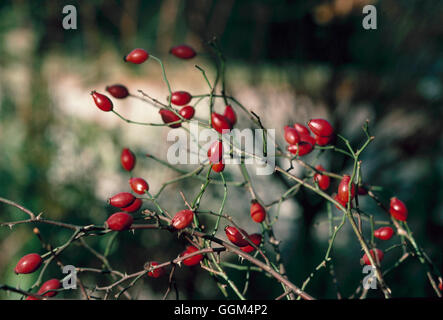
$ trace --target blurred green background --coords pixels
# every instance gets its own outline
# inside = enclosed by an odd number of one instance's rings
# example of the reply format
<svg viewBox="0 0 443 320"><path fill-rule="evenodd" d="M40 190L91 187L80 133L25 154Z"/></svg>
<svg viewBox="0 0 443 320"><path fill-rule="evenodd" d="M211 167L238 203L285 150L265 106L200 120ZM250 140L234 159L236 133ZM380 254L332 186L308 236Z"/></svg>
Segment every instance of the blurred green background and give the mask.
<svg viewBox="0 0 443 320"><path fill-rule="evenodd" d="M386 203L395 194L409 206L410 224L419 243L441 270L443 259L443 153L443 118L442 114L443 84L443 3L439 1L388 0L272 1L225 0L105 1L2 1L0 6L0 197L8 198L48 218L78 224L101 224L113 210L105 201L113 192L128 191L127 176L118 162L122 147L130 147L139 155L135 174L146 178L153 191L177 174L143 157L146 152L165 159L167 129L130 126L111 115L100 112L93 104L89 92L95 89L102 92L107 84L124 83L135 95L139 88L164 101L167 93L158 65L151 61L139 66L124 64L121 58L135 47L142 47L163 60L173 88L200 94L208 91L195 63L205 68L210 78L214 78L214 64L206 42L216 36L227 58L227 87L229 92L261 116L266 127L275 129L280 142L284 125L308 120L312 117L325 117L356 146L365 140L361 127L366 119L371 120L371 132L376 138L363 157L364 181L384 188L380 195ZM285 203L275 232L282 241L282 250L289 278L299 286L323 258L327 245L325 202L303 189L299 194ZM120 234L108 258L115 268L128 273L140 270L146 260L164 261L176 257L186 245L163 230ZM26 288L36 279L36 275L15 276L13 269L18 259L28 252L44 252L30 224L0 229L0 283ZM360 249L352 233L346 230L337 237L334 255L340 292L349 297L363 277L359 263ZM433 296L423 268L415 259L411 259L386 278L396 297ZM181 299L218 299L222 297L213 280L202 270L181 268L176 274ZM227 211L244 224L249 232L259 231L248 219L249 195L246 190L230 189ZM160 200L171 213L183 207L179 191L193 198L198 192L200 183L190 181L170 186ZM116 108L123 114L138 121L161 121L156 110L133 99L116 102ZM248 298L271 299L279 295L281 288L261 274L253 274ZM287 182L274 177L256 177L257 190L266 202L276 199L285 191ZM100 268L101 262L81 247L73 246L60 256L65 264ZM139 299L161 298L168 285L165 279L144 279L133 289ZM335 298L335 289L327 272L323 270L311 282L307 291L316 297ZM187 42L200 53L194 61L182 61L168 55L170 46ZM320 159L325 168L338 172L349 172L351 163L338 154L329 153ZM39 225L43 239L56 247L68 239L69 233L54 227ZM362 29L362 5L375 4L378 16L378 30ZM75 5L78 15L78 30L64 30L62 9L65 4ZM217 210L223 193L222 188L212 186L202 205ZM14 208L0 204L0 222L24 219L26 215ZM106 277L84 274L81 279L90 287L107 284ZM108 235L85 240L95 249L104 252ZM393 249L382 264L386 267L392 265L402 253ZM43 278L63 277L58 266L53 263ZM369 201L363 200L364 208L382 218L384 214ZM232 271L231 277L243 284L244 274ZM207 116L207 109L200 103L196 115ZM1 299L15 299L17 295L0 292ZM80 297L78 290L60 296L68 298ZM238 178L238 171L227 172L230 179ZM370 292L369 296L379 297L380 293ZM392 243L379 245L387 249Z"/></svg>

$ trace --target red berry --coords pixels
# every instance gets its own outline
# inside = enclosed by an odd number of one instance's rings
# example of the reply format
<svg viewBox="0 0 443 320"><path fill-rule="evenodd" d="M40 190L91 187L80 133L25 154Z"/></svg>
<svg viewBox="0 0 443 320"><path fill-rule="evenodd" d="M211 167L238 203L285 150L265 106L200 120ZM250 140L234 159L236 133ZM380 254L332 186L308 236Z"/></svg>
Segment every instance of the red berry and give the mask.
<svg viewBox="0 0 443 320"><path fill-rule="evenodd" d="M243 229L239 229L243 232L242 233L236 228L232 226L228 226L225 228L225 232L229 240L234 244L240 247L243 247L248 245L249 244L242 234L243 233L247 238L248 236L248 235Z"/></svg>
<svg viewBox="0 0 443 320"><path fill-rule="evenodd" d="M191 106L185 106L180 109L179 114L184 118L188 120L192 119L195 113L195 109Z"/></svg>
<svg viewBox="0 0 443 320"><path fill-rule="evenodd" d="M300 142L300 137L296 129L292 127L286 126L284 128L284 137L287 143L291 144L289 145L294 145Z"/></svg>
<svg viewBox="0 0 443 320"><path fill-rule="evenodd" d="M225 167L225 164L221 163L216 163L218 164L214 164L213 163L212 168L213 171L218 173L223 171Z"/></svg>
<svg viewBox="0 0 443 320"><path fill-rule="evenodd" d="M103 111L108 112L113 110L113 104L111 100L105 95L99 93L95 91L92 91L91 94L95 103L97 107Z"/></svg>
<svg viewBox="0 0 443 320"><path fill-rule="evenodd" d="M148 272L148 276L154 278L158 278L164 275L165 271L163 267L160 267ZM148 267L150 268L152 266L158 266L159 264L159 263L152 261L154 262L150 262Z"/></svg>
<svg viewBox="0 0 443 320"><path fill-rule="evenodd" d="M377 262L377 257L380 264L383 259L384 255L384 254L380 249L376 248L375 249L375 254L373 249L370 250L370 253L376 263ZM363 257L364 264L368 265L372 265L371 264L367 255L365 253Z"/></svg>
<svg viewBox="0 0 443 320"><path fill-rule="evenodd" d="M132 151L127 148L125 148L122 150L121 157L121 162L122 166L125 170L130 171L134 168L136 162L136 158Z"/></svg>
<svg viewBox="0 0 443 320"><path fill-rule="evenodd" d="M316 144L320 146L323 146L328 145L331 140L331 137L325 137L317 136L316 134L315 138Z"/></svg>
<svg viewBox="0 0 443 320"><path fill-rule="evenodd" d="M127 207L132 204L135 200L136 198L130 193L126 192L122 192L116 194L110 198L108 199L108 203L113 206L118 208L122 208Z"/></svg>
<svg viewBox="0 0 443 320"><path fill-rule="evenodd" d="M130 53L124 57L124 61L126 62L130 62L136 64L140 64L147 60L149 58L149 54L143 49L138 48L133 50Z"/></svg>
<svg viewBox="0 0 443 320"><path fill-rule="evenodd" d="M290 153L295 154L297 154L297 150L299 150L298 152L298 156L303 156L310 153L312 151L315 144L315 140L312 136L308 135L300 135L300 142L297 144L288 146L287 149Z"/></svg>
<svg viewBox="0 0 443 320"><path fill-rule="evenodd" d="M338 193L337 195L340 202L347 204L349 197L349 182L351 181L351 177L348 175L344 175L338 187ZM351 195L350 200L354 199L355 193L355 184L351 184Z"/></svg>
<svg viewBox="0 0 443 320"><path fill-rule="evenodd" d="M308 135L309 137L310 133L310 132L308 128L302 124L298 123L295 123L293 126L297 131L299 134L300 135Z"/></svg>
<svg viewBox="0 0 443 320"><path fill-rule="evenodd" d="M255 200L254 199L251 203L250 210L251 219L258 223L260 223L264 221L266 216L266 212L263 206Z"/></svg>
<svg viewBox="0 0 443 320"><path fill-rule="evenodd" d="M129 206L121 208L124 211L129 212L131 213L136 211L139 210L143 203L141 199L137 198L136 198Z"/></svg>
<svg viewBox="0 0 443 320"><path fill-rule="evenodd" d="M390 201L390 209L389 211L392 216L396 219L402 221L406 221L406 220L408 216L408 211L406 206L402 201L395 197L392 197Z"/></svg>
<svg viewBox="0 0 443 320"><path fill-rule="evenodd" d="M184 91L176 91L172 93L171 98L171 103L175 105L182 106L186 105L187 104L191 101L192 97L188 92Z"/></svg>
<svg viewBox="0 0 443 320"><path fill-rule="evenodd" d="M161 115L163 122L167 124L181 120L175 113L170 110L164 108L159 110L159 114ZM177 123L169 125L169 127L174 128L176 128L181 127L181 123Z"/></svg>
<svg viewBox="0 0 443 320"><path fill-rule="evenodd" d="M382 227L374 231L374 236L379 239L383 240L387 240L391 239L394 233L394 230L390 227L386 226L388 227Z"/></svg>
<svg viewBox="0 0 443 320"><path fill-rule="evenodd" d="M125 98L129 95L129 91L128 90L124 85L118 84L113 84L115 85L108 86L106 87L106 91L107 91L115 98L121 99Z"/></svg>
<svg viewBox="0 0 443 320"><path fill-rule="evenodd" d="M232 125L230 121L224 116L215 112L213 112L211 116L211 123L213 128L218 132L223 134L223 130L230 130L232 129Z"/></svg>
<svg viewBox="0 0 443 320"><path fill-rule="evenodd" d="M231 105L226 105L226 107L223 116L230 122L231 126L234 126L236 124L237 120L236 114L234 110Z"/></svg>
<svg viewBox="0 0 443 320"><path fill-rule="evenodd" d="M42 284L42 285L39 290L38 289L37 295L42 295L46 297L52 297L57 295L59 293L56 291L48 291L51 290L56 290L61 288L61 284L59 280L57 279L51 279ZM32 296L28 296L26 300L39 300L39 299Z"/></svg>
<svg viewBox="0 0 443 320"><path fill-rule="evenodd" d="M440 280L439 284L438 285L439 290L442 291L443 291L443 281Z"/></svg>
<svg viewBox="0 0 443 320"><path fill-rule="evenodd" d="M257 234L257 233L255 234L251 234L249 237L249 238L257 247L260 245L262 237L261 234ZM247 253L253 252L255 249L252 245L248 244L249 245L240 248L240 250L241 250Z"/></svg>
<svg viewBox="0 0 443 320"><path fill-rule="evenodd" d="M184 59L190 59L196 56L196 53L194 49L187 45L183 44L174 47L170 49L169 53L179 58Z"/></svg>
<svg viewBox="0 0 443 320"><path fill-rule="evenodd" d="M174 228L179 230L183 229L187 227L192 223L194 215L193 211L184 209L176 213L171 222L171 224Z"/></svg>
<svg viewBox="0 0 443 320"><path fill-rule="evenodd" d="M314 175L314 181L316 181L321 189L324 190L328 189L330 184L330 180L329 176L323 175L317 173L315 174ZM315 168L320 171L325 171L325 170L321 165L317 165Z"/></svg>
<svg viewBox="0 0 443 320"><path fill-rule="evenodd" d="M113 214L107 219L106 223L109 228L110 229L116 231L121 231L129 229L133 222L133 217L129 214L125 212L118 212Z"/></svg>
<svg viewBox="0 0 443 320"><path fill-rule="evenodd" d="M199 264L199 262L203 259L203 255L202 254L198 254L191 257L182 260L182 263L187 266L193 266ZM185 251L179 256L184 257L193 253L197 251L199 251L199 249L193 246L187 246Z"/></svg>
<svg viewBox="0 0 443 320"><path fill-rule="evenodd" d="M147 182L142 178L131 178L130 180L129 178L129 183L133 191L138 194L143 194L147 191L149 190L149 186Z"/></svg>
<svg viewBox="0 0 443 320"><path fill-rule="evenodd" d="M347 204L346 202L342 202L338 197L338 195L336 195L332 198L341 204L345 209L347 208ZM337 209L341 210L337 205L336 206ZM351 208L353 207L352 202L350 206Z"/></svg>
<svg viewBox="0 0 443 320"><path fill-rule="evenodd" d="M308 125L312 132L316 135L322 137L330 137L334 132L334 130L330 123L326 120L322 119L311 119L308 123Z"/></svg>
<svg viewBox="0 0 443 320"><path fill-rule="evenodd" d="M218 164L223 162L223 146L222 141L218 140L212 143L207 152L208 160L209 158L210 163L214 164Z"/></svg>
<svg viewBox="0 0 443 320"><path fill-rule="evenodd" d="M32 273L38 269L41 265L43 261L39 254L33 253L32 253L24 256L19 260L14 270L15 274L27 274Z"/></svg>

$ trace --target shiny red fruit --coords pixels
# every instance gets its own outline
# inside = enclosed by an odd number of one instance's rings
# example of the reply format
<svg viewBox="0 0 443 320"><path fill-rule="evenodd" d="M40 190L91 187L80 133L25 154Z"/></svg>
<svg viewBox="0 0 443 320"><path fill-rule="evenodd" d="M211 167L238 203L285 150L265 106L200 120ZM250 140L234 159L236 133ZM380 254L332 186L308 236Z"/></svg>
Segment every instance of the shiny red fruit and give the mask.
<svg viewBox="0 0 443 320"><path fill-rule="evenodd" d="M147 60L149 58L149 54L143 49L138 48L133 50L130 53L124 57L124 61L126 62L130 62L136 64L140 64Z"/></svg>
<svg viewBox="0 0 443 320"><path fill-rule="evenodd" d="M188 120L192 119L195 113L195 109L191 106L185 106L180 109L179 114L184 118Z"/></svg>
<svg viewBox="0 0 443 320"><path fill-rule="evenodd" d="M149 190L149 186L147 182L142 178L131 178L130 180L129 178L129 183L133 191L138 194L142 194L147 193L145 192Z"/></svg>
<svg viewBox="0 0 443 320"><path fill-rule="evenodd" d="M202 254L198 254L183 260L182 259L182 263L187 266L193 266L199 264L202 259L203 259L203 255ZM197 251L199 251L199 249L193 246L187 246L185 251L179 256L184 257L193 253Z"/></svg>
<svg viewBox="0 0 443 320"><path fill-rule="evenodd" d="M392 197L390 201L390 209L389 211L392 216L396 219L402 221L406 221L408 216L408 210L406 206L402 201L395 197Z"/></svg>
<svg viewBox="0 0 443 320"><path fill-rule="evenodd" d="M347 208L347 204L346 202L342 202L338 197L338 195L336 195L332 198L341 204L345 209ZM336 204L336 208L340 210L342 210L337 206ZM354 207L353 206L351 202L350 208Z"/></svg>
<svg viewBox="0 0 443 320"><path fill-rule="evenodd" d="M250 210L251 219L258 223L260 223L264 221L266 216L266 211L264 207L259 203L257 201L253 200L251 203Z"/></svg>
<svg viewBox="0 0 443 320"><path fill-rule="evenodd" d="M386 226L388 227L382 227L374 231L374 236L379 239L383 240L387 240L391 239L394 234L394 230L390 227Z"/></svg>
<svg viewBox="0 0 443 320"><path fill-rule="evenodd" d="M443 291L443 283L441 280L438 285L439 290L442 291Z"/></svg>
<svg viewBox="0 0 443 320"><path fill-rule="evenodd" d="M297 154L297 150L298 152L298 156L303 156L310 153L315 145L315 140L312 136L308 135L299 135L300 137L300 142L297 144L288 146L287 149L290 153L295 154Z"/></svg>
<svg viewBox="0 0 443 320"><path fill-rule="evenodd" d="M41 265L43 261L40 255L39 255L35 253L31 253L24 256L19 260L14 270L15 274L27 274L32 273L38 269Z"/></svg>
<svg viewBox="0 0 443 320"><path fill-rule="evenodd" d="M380 249L376 248L375 249L375 254L373 249L370 250L370 253L376 263L377 262L377 257L380 264L383 259L384 255L384 254ZM364 264L368 265L372 265L371 264L367 255L365 253L363 257Z"/></svg>
<svg viewBox="0 0 443 320"><path fill-rule="evenodd" d="M338 187L338 193L337 195L339 200L343 203L347 203L349 198L349 182L351 181L351 177L348 175L344 175ZM355 193L355 184L351 184L351 195L350 200L354 199Z"/></svg>
<svg viewBox="0 0 443 320"><path fill-rule="evenodd" d="M181 120L175 113L170 110L164 108L159 110L159 114L160 114L164 123L166 124L174 122ZM181 123L177 123L169 125L169 127L174 128L176 128L181 127Z"/></svg>
<svg viewBox="0 0 443 320"><path fill-rule="evenodd" d="M113 110L113 104L111 100L105 95L99 93L95 91L92 91L91 94L94 101L97 107L103 111L108 112Z"/></svg>
<svg viewBox="0 0 443 320"><path fill-rule="evenodd" d="M226 105L226 107L223 115L230 123L233 127L236 124L237 120L236 114L234 110L231 105Z"/></svg>
<svg viewBox="0 0 443 320"><path fill-rule="evenodd" d="M213 112L211 116L211 123L213 128L218 132L223 134L223 130L230 130L232 129L232 125L230 121L224 116L215 112Z"/></svg>
<svg viewBox="0 0 443 320"><path fill-rule="evenodd" d="M289 145L294 145L300 142L300 137L296 129L292 127L288 126L285 126L284 129L284 137L287 143L291 144Z"/></svg>
<svg viewBox="0 0 443 320"><path fill-rule="evenodd" d="M308 125L312 132L316 135L322 137L329 137L334 134L334 130L332 126L327 120L321 119L311 119L308 123Z"/></svg>
<svg viewBox="0 0 443 320"><path fill-rule="evenodd" d="M253 244L254 243L257 247L260 245L262 237L261 234L259 234L255 233L257 234L251 234L249 237L249 238ZM249 245L240 248L240 250L245 251L243 252L249 253L253 252L255 249L252 245L248 244Z"/></svg>
<svg viewBox="0 0 443 320"><path fill-rule="evenodd" d="M243 247L248 245L249 244L248 242L243 236L238 229L232 226L228 226L225 228L225 232L229 240L234 244L240 247ZM245 236L248 237L248 234L242 229L240 229Z"/></svg>
<svg viewBox="0 0 443 320"><path fill-rule="evenodd" d="M223 146L222 141L218 140L212 143L207 152L208 160L209 158L210 163L215 164L222 163L223 161Z"/></svg>
<svg viewBox="0 0 443 320"><path fill-rule="evenodd" d="M148 276L154 278L158 278L164 275L165 271L163 267L160 267L148 272ZM150 262L148 267L150 268L152 266L158 266L159 264L159 263L152 261L154 262Z"/></svg>
<svg viewBox="0 0 443 320"><path fill-rule="evenodd" d="M310 132L308 128L302 124L298 123L295 123L293 126L297 131L299 134L300 135L308 135L309 137L310 133Z"/></svg>
<svg viewBox="0 0 443 320"><path fill-rule="evenodd" d="M314 181L316 181L321 189L323 190L327 190L329 188L330 182L330 177L325 175L322 175L317 173L315 174L314 175ZM315 168L320 171L325 171L325 170L321 165L317 165Z"/></svg>
<svg viewBox="0 0 443 320"><path fill-rule="evenodd" d="M120 99L127 98L125 97L129 96L129 92L127 88L123 85L119 84L113 84L115 85L108 86L106 87L106 91L107 91L115 98Z"/></svg>
<svg viewBox="0 0 443 320"><path fill-rule="evenodd" d="M191 101L192 97L188 92L184 91L175 91L177 92L173 92L171 96L171 103L175 105L182 106L186 105L187 104Z"/></svg>
<svg viewBox="0 0 443 320"><path fill-rule="evenodd" d="M110 229L116 231L121 231L129 229L133 222L133 217L129 214L125 212L118 212L113 214L107 219L106 223L109 228Z"/></svg>
<svg viewBox="0 0 443 320"><path fill-rule="evenodd" d="M131 204L126 207L120 208L124 211L129 212L131 213L136 211L139 210L143 203L141 199L137 198L131 203Z"/></svg>
<svg viewBox="0 0 443 320"><path fill-rule="evenodd" d="M132 204L135 200L136 198L130 193L126 192L122 192L116 194L110 198L108 199L108 203L113 206L118 208L122 208L127 207Z"/></svg>
<svg viewBox="0 0 443 320"><path fill-rule="evenodd" d="M194 49L187 45L183 44L174 47L170 49L169 53L179 58L184 59L190 59L196 56L196 53Z"/></svg>
<svg viewBox="0 0 443 320"><path fill-rule="evenodd" d="M325 137L317 136L316 134L315 138L316 144L320 146L324 146L329 144L331 140L331 137Z"/></svg>
<svg viewBox="0 0 443 320"><path fill-rule="evenodd" d="M59 293L56 291L48 291L51 290L56 290L61 288L61 284L59 280L57 279L51 279L42 284L42 285L36 294L38 295L42 295L45 297L52 297L57 295ZM35 298L31 296L28 296L26 300L40 300L37 298Z"/></svg>
<svg viewBox="0 0 443 320"><path fill-rule="evenodd" d="M185 209L180 211L176 213L171 222L171 224L174 228L179 230L183 229L187 227L192 223L194 215L193 211Z"/></svg>
<svg viewBox="0 0 443 320"><path fill-rule="evenodd" d="M120 159L121 161L122 166L125 170L130 171L134 168L136 162L136 158L132 151L127 148L124 148L122 151Z"/></svg>
<svg viewBox="0 0 443 320"><path fill-rule="evenodd" d="M219 164L214 164L212 165L212 169L213 171L218 173L223 171L225 167L225 164L221 163L217 163Z"/></svg>

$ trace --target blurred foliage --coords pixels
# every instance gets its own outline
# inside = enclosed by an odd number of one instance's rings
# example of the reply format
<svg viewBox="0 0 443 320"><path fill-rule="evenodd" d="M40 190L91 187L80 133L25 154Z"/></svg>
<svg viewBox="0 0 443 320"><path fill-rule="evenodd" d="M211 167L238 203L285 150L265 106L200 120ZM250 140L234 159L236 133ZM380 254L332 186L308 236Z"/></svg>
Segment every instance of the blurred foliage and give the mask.
<svg viewBox="0 0 443 320"><path fill-rule="evenodd" d="M442 1L395 0L377 1L354 0L306 1L272 0L250 1L221 0L109 1L69 1L78 9L78 30L64 30L61 25L63 7L67 2L58 0L44 1L2 0L0 4L0 165L0 196L20 203L37 213L42 211L52 218L79 224L102 223L111 210L96 193L95 169L103 165L125 177L116 160L96 155L84 165L82 157L68 161L67 167L77 173L66 180L53 182L51 175L64 134L74 131L81 143L74 148L80 156L85 151L112 145L116 151L121 148L120 129L105 130L78 118L67 118L56 115L57 106L41 67L56 54L65 58L66 65L59 64L61 74L72 59L84 61L86 69L107 51L120 56L135 46L149 48L159 56L165 56L171 45L186 42L204 52L209 39L217 36L228 60L228 67L246 69L242 81L254 88L267 81L271 86L284 81L294 93L310 96L315 103L324 104L337 130L350 133L354 144L361 142L362 135L354 130L350 115L362 105L369 105L374 136L381 136L364 156L368 166L364 173L371 184L384 186L382 197L386 202L394 193L408 203L411 224L419 241L440 269L442 265L443 228L442 151L443 47ZM319 215L324 213L324 202L303 190L294 199L302 206L303 220L283 250L290 279L299 285L322 258L327 245L325 237L319 238L316 231ZM182 245L158 232L119 235L109 258L114 265L132 273L152 255L161 261L175 257ZM12 230L2 229L0 233L0 283L17 284L17 278L12 272L15 262L24 253L41 250L30 226L20 226ZM359 248L355 241L343 236L341 247L334 251L341 293L349 297L361 276L358 260ZM420 265L412 259L387 279L396 296L431 296L431 290ZM183 299L222 298L207 273L182 269L177 277ZM278 287L270 293L271 279L252 273L250 298L268 298L279 295ZM322 272L311 282L308 293L334 298L333 287L327 272ZM362 5L374 3L378 11L378 30L368 31L361 27ZM74 265L100 267L100 263L90 254L73 246L66 254ZM45 240L57 247L70 235L53 227L40 226ZM8 206L0 205L1 222L24 218L23 214ZM166 279L148 282L153 292L148 297L160 297L167 283ZM329 160L331 170L341 172L350 164L333 154ZM86 241L97 250L105 250L107 238L93 238ZM91 69L98 74L89 74L83 70L86 81L103 77L103 70ZM35 276L31 275L18 281L25 288ZM54 264L47 274L62 274ZM265 70L272 70L276 76L268 80ZM87 275L84 281L94 283L94 277ZM233 272L234 279L241 280L242 274ZM199 188L183 183L179 188ZM214 198L220 197L219 191L213 190ZM147 150L136 150L141 154Z"/></svg>

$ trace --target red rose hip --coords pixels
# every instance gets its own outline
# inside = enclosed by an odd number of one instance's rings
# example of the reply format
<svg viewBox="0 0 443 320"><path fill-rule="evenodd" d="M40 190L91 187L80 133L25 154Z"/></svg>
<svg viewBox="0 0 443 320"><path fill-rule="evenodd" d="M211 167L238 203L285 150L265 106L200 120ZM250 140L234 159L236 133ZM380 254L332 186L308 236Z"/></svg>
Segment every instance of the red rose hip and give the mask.
<svg viewBox="0 0 443 320"><path fill-rule="evenodd" d="M97 107L103 111L108 112L113 110L113 104L111 100L105 95L99 93L95 91L93 91L92 90L91 95Z"/></svg>
<svg viewBox="0 0 443 320"><path fill-rule="evenodd" d="M137 49L132 50L129 54L124 57L124 61L126 62L130 62L136 64L140 64L144 62L149 58L149 54L145 50L140 48L135 48Z"/></svg>
<svg viewBox="0 0 443 320"><path fill-rule="evenodd" d="M121 160L121 164L124 169L128 171L131 171L134 167L136 162L136 158L132 151L130 149L126 148L125 147L122 151L120 159Z"/></svg>
<svg viewBox="0 0 443 320"><path fill-rule="evenodd" d="M195 109L191 106L185 106L180 109L179 114L184 118L188 120L192 119L195 113Z"/></svg>
<svg viewBox="0 0 443 320"><path fill-rule="evenodd" d="M149 186L147 182L142 178L131 178L130 180L129 178L129 183L133 191L138 194L142 194L147 193L145 192L149 190Z"/></svg>
<svg viewBox="0 0 443 320"><path fill-rule="evenodd" d="M228 226L225 228L225 232L228 239L234 244L240 247L243 247L248 245L249 244L248 242L240 232L238 229L232 226ZM240 229L247 238L248 234L242 229Z"/></svg>
<svg viewBox="0 0 443 320"><path fill-rule="evenodd" d="M113 84L115 85L108 86L106 87L106 91L107 91L115 98L119 99L123 99L129 96L129 92L127 88L123 85L119 84Z"/></svg>
<svg viewBox="0 0 443 320"><path fill-rule="evenodd" d="M141 199L137 198L135 198L135 200L128 206L121 208L124 211L129 212L131 213L136 211L139 210L143 203Z"/></svg>
<svg viewBox="0 0 443 320"><path fill-rule="evenodd" d="M38 269L41 265L43 261L40 255L39 255L35 253L31 253L24 256L19 260L14 270L15 274L27 274L32 273Z"/></svg>
<svg viewBox="0 0 443 320"><path fill-rule="evenodd" d="M184 59L190 59L196 56L196 53L194 49L187 45L183 44L174 47L170 49L169 53L179 58Z"/></svg>
<svg viewBox="0 0 443 320"><path fill-rule="evenodd" d="M260 223L264 221L266 216L266 212L263 206L255 200L254 199L251 203L250 210L251 219L258 223Z"/></svg>
<svg viewBox="0 0 443 320"><path fill-rule="evenodd" d="M59 293L56 291L49 291L52 290L56 290L61 288L61 284L59 280L57 279L51 279L42 284L42 285L39 290L38 289L37 295L42 295L45 297L52 297L57 295ZM32 296L28 296L26 300L39 300L39 299Z"/></svg>
<svg viewBox="0 0 443 320"><path fill-rule="evenodd" d="M249 238L253 244L254 243L257 247L260 245L262 237L261 234L256 233L250 235ZM252 245L248 244L249 245L240 248L240 250L241 250L247 253L251 253L251 252L255 251L255 249Z"/></svg>
<svg viewBox="0 0 443 320"><path fill-rule="evenodd" d="M231 105L226 105L225 110L223 116L230 122L231 126L234 126L236 124L237 120L236 114L234 110Z"/></svg>
<svg viewBox="0 0 443 320"><path fill-rule="evenodd" d="M125 212L118 212L113 214L107 219L106 224L109 228L110 229L114 231L123 231L129 229L133 222L133 219L131 215Z"/></svg>
<svg viewBox="0 0 443 320"><path fill-rule="evenodd" d="M135 200L136 198L130 193L126 192L122 192L116 194L110 198L108 199L108 203L113 206L118 208L122 208L127 207L132 204Z"/></svg>
<svg viewBox="0 0 443 320"><path fill-rule="evenodd" d="M291 144L289 145L294 145L300 142L300 138L299 134L295 128L289 126L285 126L284 129L284 137L287 143Z"/></svg>
<svg viewBox="0 0 443 320"><path fill-rule="evenodd" d="M225 164L221 163L216 163L218 164L212 164L211 168L212 168L213 171L218 173L223 171L225 167Z"/></svg>
<svg viewBox="0 0 443 320"><path fill-rule="evenodd" d="M314 175L314 181L318 183L319 187L323 190L327 190L328 189L330 184L330 180L329 176L324 175L317 173L315 174ZM320 171L325 171L325 170L321 165L317 165L315 168Z"/></svg>
<svg viewBox="0 0 443 320"><path fill-rule="evenodd" d="M293 126L299 134L300 135L307 135L309 136L311 134L308 128L302 124L298 123L295 123Z"/></svg>
<svg viewBox="0 0 443 320"><path fill-rule="evenodd" d="M374 231L374 236L379 239L382 240L387 240L391 239L394 234L394 230L390 227L386 226L388 227L382 227Z"/></svg>
<svg viewBox="0 0 443 320"><path fill-rule="evenodd" d="M384 254L380 249L376 248L373 250L372 248L370 251L371 256L372 256L375 261L376 262L377 262L377 258L380 263L381 263L382 259L383 261ZM365 252L363 259L364 264L369 265L371 265L370 261L368 257ZM374 252L375 249L375 254Z"/></svg>
<svg viewBox="0 0 443 320"><path fill-rule="evenodd" d="M332 126L327 120L321 119L311 119L308 123L308 125L312 132L316 135L322 137L330 137L334 132L334 130Z"/></svg>
<svg viewBox="0 0 443 320"><path fill-rule="evenodd" d="M165 124L176 122L181 120L175 113L170 110L165 109L161 109L160 111L159 109L159 114L161 115L162 119ZM175 123L170 125L168 127L175 128L181 127L181 123Z"/></svg>
<svg viewBox="0 0 443 320"><path fill-rule="evenodd" d="M392 216L396 219L402 221L406 221L408 216L408 210L406 206L402 201L395 197L392 197L390 201L390 209L389 211Z"/></svg>
<svg viewBox="0 0 443 320"><path fill-rule="evenodd" d="M349 184L352 178L348 175L344 175L338 187L338 192L337 196L340 201L341 202L346 204L348 202L349 198ZM355 193L355 184L351 184L350 200L354 199Z"/></svg>
<svg viewBox="0 0 443 320"><path fill-rule="evenodd" d="M186 105L187 104L191 101L192 97L188 92L184 91L176 91L172 93L171 98L171 103L175 105L182 106Z"/></svg>
<svg viewBox="0 0 443 320"><path fill-rule="evenodd" d="M209 158L210 163L214 164L218 164L223 162L223 146L222 141L218 140L212 143L207 152L208 160Z"/></svg>
<svg viewBox="0 0 443 320"><path fill-rule="evenodd" d="M230 130L232 129L232 125L230 121L224 116L218 113L214 112L211 115L211 124L215 131L216 130L218 132L223 134L223 131L226 130Z"/></svg>
<svg viewBox="0 0 443 320"><path fill-rule="evenodd" d="M203 255L201 254L197 254L193 256L182 260L182 263L187 266L193 266L199 264L202 259L203 259ZM193 253L199 251L199 249L193 246L187 246L185 251L179 256L184 257Z"/></svg>
<svg viewBox="0 0 443 320"><path fill-rule="evenodd" d="M160 268L156 268L151 271L148 272L148 276L154 278L158 278L164 275L165 271L163 267L158 267ZM148 268L158 266L159 264L158 262L152 261L154 262L150 262Z"/></svg>
<svg viewBox="0 0 443 320"><path fill-rule="evenodd" d="M173 218L171 222L171 224L174 228L179 230L183 229L187 227L192 223L194 215L193 211L189 210L182 210L178 212L177 212Z"/></svg>

